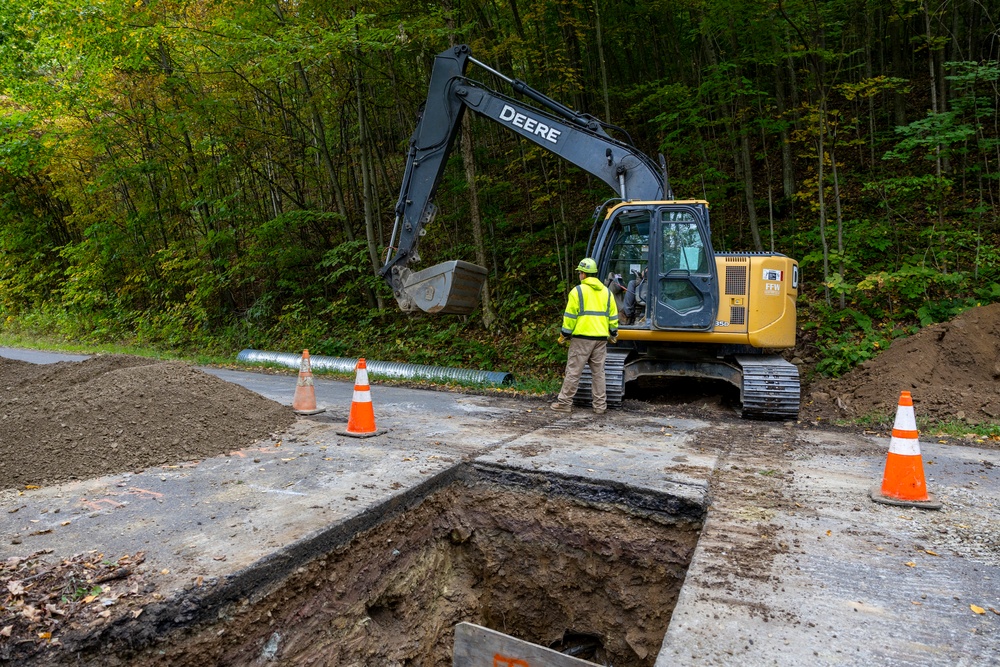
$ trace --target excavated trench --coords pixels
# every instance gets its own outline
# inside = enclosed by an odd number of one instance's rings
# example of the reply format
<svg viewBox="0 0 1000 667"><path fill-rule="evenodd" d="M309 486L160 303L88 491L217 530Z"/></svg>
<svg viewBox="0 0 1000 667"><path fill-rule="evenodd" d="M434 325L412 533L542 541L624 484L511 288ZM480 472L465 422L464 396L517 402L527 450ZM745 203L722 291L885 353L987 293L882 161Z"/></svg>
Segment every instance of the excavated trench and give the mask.
<svg viewBox="0 0 1000 667"><path fill-rule="evenodd" d="M674 496L547 475L530 475L498 467L460 466L460 471L401 502L371 511L367 527L307 557L282 554L268 566L275 571L284 562L286 574L265 576L248 588L246 572L240 596L232 596L233 581L199 600L188 601L190 614L172 613L160 613L157 627L146 627L146 641L134 635L102 642L100 662L136 665L277 664L300 665L451 665L455 625L465 620L600 664L620 667L653 665L701 529L704 505Z"/></svg>

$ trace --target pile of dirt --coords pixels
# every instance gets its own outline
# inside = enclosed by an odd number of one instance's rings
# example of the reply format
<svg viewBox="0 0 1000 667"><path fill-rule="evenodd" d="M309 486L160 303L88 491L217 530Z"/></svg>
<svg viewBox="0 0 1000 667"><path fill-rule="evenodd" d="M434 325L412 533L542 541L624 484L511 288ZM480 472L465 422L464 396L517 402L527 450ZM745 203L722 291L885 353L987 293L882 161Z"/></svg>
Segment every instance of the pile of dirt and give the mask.
<svg viewBox="0 0 1000 667"><path fill-rule="evenodd" d="M814 383L804 397L802 415L807 418L839 419L881 415L888 424L894 419L900 391L911 391L917 417L940 421L962 420L970 424L1000 423L1000 303L968 310L952 321L927 327L911 337L896 340L886 351L841 378Z"/></svg>
<svg viewBox="0 0 1000 667"><path fill-rule="evenodd" d="M210 457L240 449L287 428L296 418L289 408L179 362L164 362L126 355L102 355L83 361L38 365L0 357L0 489L48 484Z"/></svg>

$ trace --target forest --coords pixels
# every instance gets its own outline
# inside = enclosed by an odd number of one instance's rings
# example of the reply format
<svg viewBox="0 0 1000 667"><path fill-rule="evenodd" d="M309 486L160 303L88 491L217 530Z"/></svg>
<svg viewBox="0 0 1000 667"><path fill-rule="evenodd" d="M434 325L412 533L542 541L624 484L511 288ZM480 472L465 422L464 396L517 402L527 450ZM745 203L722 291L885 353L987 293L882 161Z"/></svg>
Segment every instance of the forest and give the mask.
<svg viewBox="0 0 1000 667"><path fill-rule="evenodd" d="M411 1L220 0L211 3L176 0L19 0L0 7L0 333L98 343L120 341L159 350L233 352L245 347L503 370L543 377L560 371L564 353L556 343L563 304L591 232L593 209L613 195L603 183L496 125L469 113L436 198L440 212L420 244L425 265L454 258L479 263L490 271L483 304L471 317L402 314L377 271L385 259L409 140L435 55L455 44L469 44L476 58L569 106L625 129L631 142L652 157L663 153L676 197L710 202L715 250L774 250L799 260L804 278L799 300L800 348L821 375L840 375L919 327L948 319L970 307L1000 300L1000 3L982 0L479 0ZM500 83L481 70L472 74L494 88Z"/></svg>

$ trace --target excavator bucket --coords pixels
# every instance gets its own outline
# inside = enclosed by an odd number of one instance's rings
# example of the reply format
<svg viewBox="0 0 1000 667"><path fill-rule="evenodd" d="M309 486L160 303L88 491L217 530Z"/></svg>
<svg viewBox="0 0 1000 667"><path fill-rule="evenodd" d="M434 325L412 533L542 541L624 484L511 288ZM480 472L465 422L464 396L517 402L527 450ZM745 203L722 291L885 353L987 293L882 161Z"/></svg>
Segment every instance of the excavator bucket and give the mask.
<svg viewBox="0 0 1000 667"><path fill-rule="evenodd" d="M418 307L425 312L436 314L469 314L478 306L480 293L488 272L485 268L459 260L452 260L411 274L406 278L403 288L405 295Z"/></svg>

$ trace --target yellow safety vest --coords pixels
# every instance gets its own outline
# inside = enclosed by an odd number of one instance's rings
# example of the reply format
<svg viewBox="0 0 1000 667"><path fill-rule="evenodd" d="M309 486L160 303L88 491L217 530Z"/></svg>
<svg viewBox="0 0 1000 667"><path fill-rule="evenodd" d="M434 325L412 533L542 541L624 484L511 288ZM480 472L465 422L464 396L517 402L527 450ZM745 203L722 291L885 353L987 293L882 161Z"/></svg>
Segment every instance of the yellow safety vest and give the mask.
<svg viewBox="0 0 1000 667"><path fill-rule="evenodd" d="M564 315L562 330L563 335L598 340L617 333L618 325L618 316L617 305L611 293L597 278L587 277L570 293Z"/></svg>

